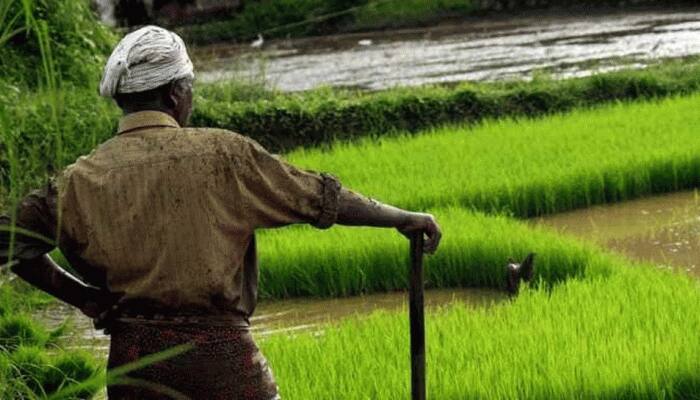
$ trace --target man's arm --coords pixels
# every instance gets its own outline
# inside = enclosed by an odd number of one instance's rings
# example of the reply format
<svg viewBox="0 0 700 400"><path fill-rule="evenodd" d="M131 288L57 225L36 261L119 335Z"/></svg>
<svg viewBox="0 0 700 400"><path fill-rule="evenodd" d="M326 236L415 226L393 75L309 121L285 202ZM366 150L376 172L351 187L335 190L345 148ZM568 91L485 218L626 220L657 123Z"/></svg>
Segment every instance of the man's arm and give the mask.
<svg viewBox="0 0 700 400"><path fill-rule="evenodd" d="M44 189L31 192L17 208L15 221L8 217L0 215L0 265L9 263L13 272L28 283L73 306L80 308L86 315L94 317L102 307L114 299L104 291L86 284L57 265L47 254L55 248L57 240L56 230L55 189L50 183Z"/></svg>
<svg viewBox="0 0 700 400"><path fill-rule="evenodd" d="M19 260L10 269L21 278L32 285L68 304L78 308L89 317L95 318L111 302L111 297L105 291L86 284L62 268L51 259L49 255L44 255L26 260Z"/></svg>
<svg viewBox="0 0 700 400"><path fill-rule="evenodd" d="M249 219L253 228L268 228L303 222L310 223L318 228L325 229L336 223L357 226L392 227L407 236L415 232L424 232L428 238L425 242L425 252L432 253L437 249L441 236L440 229L432 215L407 211L378 202L341 187L340 182L330 175L301 170L268 152L256 142L249 139L243 142L243 151L233 152L239 159L233 161L242 166L236 180L236 184L245 188L245 217Z"/></svg>
<svg viewBox="0 0 700 400"><path fill-rule="evenodd" d="M390 227L395 228L400 232L407 236L415 232L423 231L428 238L425 243L425 252L432 254L437 250L442 234L439 226L432 215L423 213L411 212L378 202L346 189L342 187L339 198L337 223L342 225L361 226Z"/></svg>

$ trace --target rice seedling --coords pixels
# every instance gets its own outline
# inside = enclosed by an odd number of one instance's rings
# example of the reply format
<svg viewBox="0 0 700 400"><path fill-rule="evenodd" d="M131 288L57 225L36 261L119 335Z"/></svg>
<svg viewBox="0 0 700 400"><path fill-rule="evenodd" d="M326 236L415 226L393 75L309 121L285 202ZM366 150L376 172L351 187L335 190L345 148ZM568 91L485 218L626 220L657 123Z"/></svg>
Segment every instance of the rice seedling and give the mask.
<svg viewBox="0 0 700 400"><path fill-rule="evenodd" d="M291 228L262 232L259 236L261 297L278 298L301 296L336 297L406 289L408 285L408 241L395 231L364 228L335 227L328 231L320 231L309 228ZM503 288L506 277L505 265L509 257L520 259L530 252L537 252L537 279L548 286L569 278L590 275L605 275L609 272L608 263L595 247L577 242L544 229L534 229L520 222L501 216L492 217L457 208L433 210L443 224L444 236L440 251L426 260L426 278L428 287L486 287Z"/></svg>
<svg viewBox="0 0 700 400"><path fill-rule="evenodd" d="M698 283L689 278L645 267L631 268L621 262L613 262L614 272L611 276L571 279L551 290L526 290L513 302L475 310L458 303L427 315L428 397L436 399L600 399L698 398L700 383L697 372L700 367L700 343L696 336L700 324ZM280 383L282 395L289 398L400 399L409 398L408 316L404 313L379 313L364 319L347 320L319 331L288 336L273 336L262 339L261 345Z"/></svg>
<svg viewBox="0 0 700 400"><path fill-rule="evenodd" d="M631 268L625 261L585 244L500 216L485 215L493 212L525 217L696 186L700 179L699 140L694 133L700 96L696 96L643 104L622 104L538 120L487 121L474 128L446 127L418 136L335 145L329 150L299 150L288 157L297 164L336 173L349 186L401 207L433 210L445 227L445 242L439 254L427 260L428 287L499 286L504 282L507 257L521 258L532 250L538 253L536 282L512 302L485 310L472 310L456 304L428 316L429 388L431 398L691 398L699 392L700 342L695 338L700 322L696 309L700 301L697 282L649 267ZM408 327L405 315L381 313L364 320L350 320L320 332L268 338L262 342L287 398L391 399L408 397ZM7 156L0 159L1 197L15 201L28 187L94 146L113 132L116 109L77 89L69 97L61 77L63 70L50 44L51 26L29 17L27 29L36 35L42 73L35 93L19 95L21 105L0 109L0 147ZM266 297L315 296L342 296L406 288L407 242L393 232L340 227L324 233L298 227L260 233L262 294ZM3 280L0 284L0 398L87 398L110 378L95 359L81 353L67 353L54 346L56 334L33 322L25 313L47 298ZM111 373L113 378L153 360L159 356ZM0 44L12 32L4 28ZM367 104L379 106L387 97ZM223 98L232 88L221 87ZM251 92L252 97L269 95Z"/></svg>
<svg viewBox="0 0 700 400"><path fill-rule="evenodd" d="M288 160L311 169L327 171L337 175L345 185L381 200L411 209L425 209L433 207L458 206L490 212L504 212L519 217L530 217L603 203L621 201L651 194L695 187L700 181L700 141L694 129L700 122L700 96L693 96L641 103L621 103L592 110L586 110L534 120L490 120L471 128L447 127L436 129L416 137L365 140L358 144L337 143L328 151L302 149L289 154Z"/></svg>

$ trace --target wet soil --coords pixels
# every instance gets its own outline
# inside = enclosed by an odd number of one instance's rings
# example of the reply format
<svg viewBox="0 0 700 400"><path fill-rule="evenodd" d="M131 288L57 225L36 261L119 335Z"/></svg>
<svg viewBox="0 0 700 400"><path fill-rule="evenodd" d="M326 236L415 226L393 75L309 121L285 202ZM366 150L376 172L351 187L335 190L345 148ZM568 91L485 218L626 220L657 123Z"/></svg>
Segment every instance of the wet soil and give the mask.
<svg viewBox="0 0 700 400"><path fill-rule="evenodd" d="M678 58L700 54L700 8L675 9L569 15L553 14L463 21L428 28L343 35L267 42L259 49L252 49L249 45L219 44L195 49L193 53L201 81L207 82L233 78L264 80L284 91L308 90L323 85L371 89L463 81L486 81L530 78L536 73L544 71L555 77L583 76L622 68L642 68L661 59Z"/></svg>

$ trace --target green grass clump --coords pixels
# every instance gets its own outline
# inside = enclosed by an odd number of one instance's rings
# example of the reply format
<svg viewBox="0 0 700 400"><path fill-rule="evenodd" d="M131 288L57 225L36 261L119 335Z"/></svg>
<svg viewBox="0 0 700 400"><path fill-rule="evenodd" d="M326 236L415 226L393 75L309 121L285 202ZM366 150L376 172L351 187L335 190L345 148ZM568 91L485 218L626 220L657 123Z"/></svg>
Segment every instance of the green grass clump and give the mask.
<svg viewBox="0 0 700 400"><path fill-rule="evenodd" d="M330 231L296 228L262 232L259 236L260 260L260 296L270 298L278 298L304 296L341 297L367 293L399 290L408 288L408 241L396 231L367 228L334 227ZM459 287L484 287L503 288L505 281L505 267L509 257L521 260L530 252L537 252L537 279L547 286L575 277L590 275L605 275L609 273L605 257L599 257L596 248L562 237L543 229L534 229L524 224L505 217L492 217L456 208L433 211L444 229L444 239L439 252L426 260L426 286L430 288Z"/></svg>
<svg viewBox="0 0 700 400"><path fill-rule="evenodd" d="M690 278L643 267L633 269L623 263L615 263L616 272L612 276L569 280L551 290L525 290L514 302L476 310L458 304L427 314L427 368L428 397L438 399L639 399L659 398L688 399L698 398L700 383L697 372L700 367L700 343L696 336L700 323L698 283ZM406 313L379 313L363 320L350 320L316 333L268 337L260 343L280 383L282 395L289 398L404 399L409 397L409 360L408 317Z"/></svg>
<svg viewBox="0 0 700 400"><path fill-rule="evenodd" d="M345 185L378 199L410 209L423 209L446 206L461 206L489 212L506 212L519 217L529 217L598 204L620 201L646 195L696 187L700 181L700 139L695 128L700 122L700 95L639 104L618 104L594 110L576 111L567 115L558 115L539 120L490 120L472 128L444 127L418 136L364 141L358 144L337 144L330 150L299 150L290 154L288 159L301 166L336 174Z"/></svg>
<svg viewBox="0 0 700 400"><path fill-rule="evenodd" d="M8 355L0 353L0 398L7 399L43 399L47 398L64 399L83 399L92 398L99 386L94 385L85 387L67 396L60 395L60 393L73 385L96 378L100 370L94 358L90 355L81 351L57 354L47 352L44 347L21 346Z"/></svg>
<svg viewBox="0 0 700 400"><path fill-rule="evenodd" d="M93 356L83 351L67 351L62 348L59 336L65 334L68 327L64 324L51 331L31 316L33 311L51 301L49 296L20 282L8 282L5 276L0 276L0 399L39 399L60 392L70 386L90 380L95 382L65 396L54 397L58 399L82 399L91 398L100 388L99 381L95 379L103 371L102 363Z"/></svg>
<svg viewBox="0 0 700 400"><path fill-rule="evenodd" d="M0 348L6 349L11 349L16 348L21 345L36 346L45 346L49 340L51 335L35 321L26 315L14 314L0 318Z"/></svg>

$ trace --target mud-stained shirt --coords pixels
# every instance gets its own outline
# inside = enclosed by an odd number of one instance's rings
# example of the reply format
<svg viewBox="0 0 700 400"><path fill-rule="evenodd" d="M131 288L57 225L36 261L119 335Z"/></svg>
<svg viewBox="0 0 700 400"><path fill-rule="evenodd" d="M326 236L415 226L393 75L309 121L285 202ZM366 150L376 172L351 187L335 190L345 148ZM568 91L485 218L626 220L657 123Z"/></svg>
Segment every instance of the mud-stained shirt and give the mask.
<svg viewBox="0 0 700 400"><path fill-rule="evenodd" d="M15 233L12 247L6 230L0 230L0 264L7 261L10 249L16 258L31 258L51 250L55 241L75 269L90 283L123 295L121 303L142 305L185 315L193 313L252 315L256 305L258 273L255 240L255 229L275 227L296 223L308 223L324 229L336 221L340 186L336 179L328 175L300 170L269 153L253 140L227 130L180 127L168 114L152 111L127 114L120 121L118 134L68 167L47 187L28 196L19 207L15 224L38 235ZM10 218L2 217L0 225L11 225Z"/></svg>

